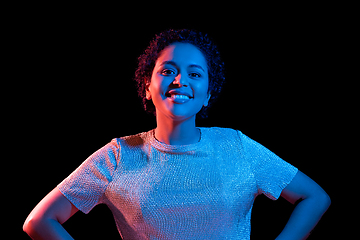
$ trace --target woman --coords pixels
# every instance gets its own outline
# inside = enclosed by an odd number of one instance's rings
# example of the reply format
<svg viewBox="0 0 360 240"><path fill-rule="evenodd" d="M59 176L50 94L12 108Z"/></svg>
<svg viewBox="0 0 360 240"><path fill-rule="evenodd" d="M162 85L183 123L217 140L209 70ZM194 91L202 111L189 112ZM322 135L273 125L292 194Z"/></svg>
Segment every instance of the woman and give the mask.
<svg viewBox="0 0 360 240"><path fill-rule="evenodd" d="M277 239L305 239L330 205L329 197L320 186L296 168L281 159L263 146L236 130L223 128L198 128L195 124L196 117L206 117L208 109L217 97L224 81L223 65L216 47L206 35L190 30L169 30L156 36L139 60L139 65L135 75L138 86L138 91L146 111L156 114L157 128L144 133L115 139L93 154L76 170L45 197L30 214L24 224L24 230L34 239L72 239L61 225L79 210L87 214L96 204L105 203L113 213L118 230L123 239L250 239L250 220L253 203L256 196L263 194L274 200L281 196L292 203L301 200L292 213L286 226Z"/></svg>

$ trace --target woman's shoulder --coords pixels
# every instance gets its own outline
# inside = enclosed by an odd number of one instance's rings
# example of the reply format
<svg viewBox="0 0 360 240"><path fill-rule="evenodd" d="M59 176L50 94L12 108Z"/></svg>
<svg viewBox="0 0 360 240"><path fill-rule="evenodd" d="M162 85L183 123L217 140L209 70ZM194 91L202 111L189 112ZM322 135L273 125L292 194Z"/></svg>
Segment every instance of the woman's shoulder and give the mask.
<svg viewBox="0 0 360 240"><path fill-rule="evenodd" d="M214 138L223 139L238 138L239 136L240 131L235 129L230 128L216 127L201 127L201 132L207 134L212 137Z"/></svg>
<svg viewBox="0 0 360 240"><path fill-rule="evenodd" d="M222 134L225 133L237 132L239 131L231 128L219 127L201 127L199 128L203 131L207 131L211 133L217 134L218 133Z"/></svg>
<svg viewBox="0 0 360 240"><path fill-rule="evenodd" d="M137 134L120 137L113 139L112 142L114 142L120 146L118 147L126 147L135 148L144 145L144 143L149 142L154 130L153 129L146 132L137 133Z"/></svg>
<svg viewBox="0 0 360 240"><path fill-rule="evenodd" d="M238 130L230 128L216 127L211 127L209 128L200 128L202 133L203 135L204 133L204 138L207 139L213 143L220 146L224 146L224 144L237 148L241 147L241 140L240 138L241 132Z"/></svg>
<svg viewBox="0 0 360 240"><path fill-rule="evenodd" d="M232 146L238 149L242 149L254 147L258 147L260 144L255 141L243 133L239 130L230 128L216 127L211 127L209 128L200 128L203 134L207 136L207 138L216 143L221 144L219 143L224 144L224 143Z"/></svg>

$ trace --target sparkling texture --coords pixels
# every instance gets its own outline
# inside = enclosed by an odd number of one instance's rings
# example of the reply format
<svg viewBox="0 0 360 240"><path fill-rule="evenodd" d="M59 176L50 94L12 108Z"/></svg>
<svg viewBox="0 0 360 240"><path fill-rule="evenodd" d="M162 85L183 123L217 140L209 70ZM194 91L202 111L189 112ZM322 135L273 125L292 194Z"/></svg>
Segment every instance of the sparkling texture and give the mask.
<svg viewBox="0 0 360 240"><path fill-rule="evenodd" d="M297 172L297 168L284 161L263 146L236 130L223 128L199 128L201 132L201 139L198 143L187 145L166 145L156 140L154 136L154 130L139 134L115 139L94 153L78 168L58 186L63 195L81 211L87 213L96 205L102 203L107 205L113 213L118 230L124 240L151 239L250 239L250 221L252 208L255 197L261 193L274 200L280 196L281 192L291 181Z"/></svg>

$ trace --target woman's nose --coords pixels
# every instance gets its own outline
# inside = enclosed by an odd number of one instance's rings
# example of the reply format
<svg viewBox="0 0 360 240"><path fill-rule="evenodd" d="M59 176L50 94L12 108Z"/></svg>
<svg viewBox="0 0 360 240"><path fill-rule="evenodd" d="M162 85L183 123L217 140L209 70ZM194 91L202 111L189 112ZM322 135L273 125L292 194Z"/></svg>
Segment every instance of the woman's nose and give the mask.
<svg viewBox="0 0 360 240"><path fill-rule="evenodd" d="M180 74L178 74L175 78L173 82L174 85L178 85L180 87L184 86L185 87L189 86L188 85L188 81L187 83L186 77L184 77Z"/></svg>

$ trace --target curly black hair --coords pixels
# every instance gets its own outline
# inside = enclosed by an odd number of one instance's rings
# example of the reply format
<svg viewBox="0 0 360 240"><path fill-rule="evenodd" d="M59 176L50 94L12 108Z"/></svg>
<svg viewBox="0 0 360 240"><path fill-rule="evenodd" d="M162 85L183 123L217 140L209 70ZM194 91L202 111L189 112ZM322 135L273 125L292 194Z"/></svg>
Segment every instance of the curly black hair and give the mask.
<svg viewBox="0 0 360 240"><path fill-rule="evenodd" d="M209 115L207 110L218 97L225 81L224 64L220 57L220 55L217 47L207 35L197 31L185 29L177 30L170 29L155 36L155 37L142 55L138 59L138 66L136 70L134 79L137 83L138 94L142 101L145 111L155 114L155 107L152 100L146 100L146 85L150 83L153 70L157 59L161 51L166 47L173 43L178 42L189 43L199 48L204 55L208 65L209 85L209 91L211 95L208 106L201 109L201 111L196 115L201 118L205 118Z"/></svg>

